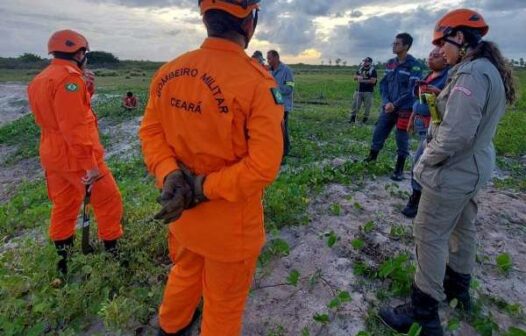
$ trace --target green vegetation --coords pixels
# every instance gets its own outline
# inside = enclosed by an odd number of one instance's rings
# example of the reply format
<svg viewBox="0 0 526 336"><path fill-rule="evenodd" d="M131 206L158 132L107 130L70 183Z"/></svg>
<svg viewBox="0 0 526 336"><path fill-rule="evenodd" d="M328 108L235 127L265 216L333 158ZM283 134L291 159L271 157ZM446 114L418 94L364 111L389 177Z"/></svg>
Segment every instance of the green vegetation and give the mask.
<svg viewBox="0 0 526 336"><path fill-rule="evenodd" d="M157 193L140 156L125 160L116 159L109 162L124 198L125 210L124 224L126 233L123 240L121 260L127 259L128 266L108 257L98 245L96 255L86 257L80 254L78 240L71 268L71 274L62 286L52 287L57 257L46 236L51 206L47 200L46 186L43 179L22 184L10 200L0 205L0 239L4 245L0 250L0 335L31 335L50 334L75 335L101 321L108 330L120 334L129 334L136 328L146 325L156 313L170 264L166 249L166 226L151 219L158 207L155 201ZM276 182L264 192L265 216L269 240L259 260L259 268L268 267L274 259L289 255L290 247L280 236L279 229L297 225L308 225L310 218L307 208L327 185L333 183L359 187L368 178L388 175L392 168L395 145L391 137L376 164L365 164L360 160L367 154L373 126L351 127L346 122L352 93L356 84L350 80L351 68L296 66L297 78L296 109L291 116L292 151ZM158 64L121 61L117 67L96 69L98 93L102 94L94 108L100 118L115 123L130 119L130 114L123 113L120 107L120 98L127 90L138 94L142 107L146 103L149 81ZM495 183L499 187L526 190L525 168L522 159L526 154L525 112L526 98L522 98L503 118L495 139L499 166L510 176ZM408 253L384 257L378 265L370 265L361 260L353 260L354 274L360 278L383 285L386 290L378 293L380 299L408 295L415 267ZM39 132L30 115L0 128L0 145L17 147L3 163L2 170L24 159L37 157ZM350 293L337 288L326 309L311 317L317 324L326 325L332 322L332 313L351 301ZM468 322L483 335L493 335L498 328L487 310L480 310ZM362 224L360 235L345 244L357 254L370 247L365 236L378 228L373 220ZM520 305L487 299L478 302L482 307L495 306L508 315L523 319L524 313ZM366 321L367 329L360 335L393 335L377 321L373 308ZM35 70L1 70L0 81L29 81ZM298 270L290 270L284 285L299 287L304 282L320 280L320 273L301 277ZM321 237L328 250L342 248L346 240L331 231ZM393 238L410 239L409 227L393 224L390 233ZM504 274L512 269L511 257L502 255L495 261ZM329 206L328 215L339 216L343 213L343 202L334 202ZM286 335L284 327L276 325L267 335ZM524 335L524 331L513 327L501 332L507 335ZM387 191L395 197L402 198L408 196L393 186ZM448 328L455 330L458 326L459 317L448 320ZM380 98L376 94L371 119L376 117ZM526 87L526 71L518 74L522 87ZM360 203L352 202L355 211L365 211ZM140 116L144 110L139 109L131 116ZM308 336L309 330L305 327L300 334ZM330 164L336 158L341 159L341 164ZM411 335L419 335L416 326Z"/></svg>

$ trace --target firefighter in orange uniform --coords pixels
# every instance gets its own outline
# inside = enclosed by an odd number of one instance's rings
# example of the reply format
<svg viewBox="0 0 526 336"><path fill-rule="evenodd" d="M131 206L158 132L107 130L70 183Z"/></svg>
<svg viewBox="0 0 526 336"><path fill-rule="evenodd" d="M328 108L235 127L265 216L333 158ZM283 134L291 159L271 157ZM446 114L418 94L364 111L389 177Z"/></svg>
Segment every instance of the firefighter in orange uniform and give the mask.
<svg viewBox="0 0 526 336"><path fill-rule="evenodd" d="M256 261L265 240L262 201L263 189L274 180L279 170L283 148L281 122L283 118L283 104L277 85L269 73L254 60L247 56L244 51L253 35L257 22L258 0L201 0L199 5L209 36L199 49L187 53L166 64L157 72L152 81L149 100L139 133L147 166L150 172L154 174L162 191L159 201L163 207L157 217L169 223L169 252L174 265L170 272L159 313L160 335L181 335L192 326L197 306L203 298L204 304L201 332L203 336L240 335L244 307L256 267Z"/></svg>
<svg viewBox="0 0 526 336"><path fill-rule="evenodd" d="M99 139L96 116L91 108L91 97L93 92L88 92L88 86L93 88L92 75L88 72L84 73L86 60L86 54L89 50L88 43L84 36L71 30L62 30L54 33L48 43L48 52L54 56L51 64L35 77L28 87L28 94L32 112L41 131L40 148L40 159L45 173L49 197L52 202L51 224L49 231L50 237L54 242L60 257L58 268L63 273L67 273L67 258L73 243L76 222L79 210L85 195L86 185L91 189L91 201L99 228L99 237L103 240L107 250L115 252L117 240L123 233L121 222L123 208L120 193L113 177L103 158L104 151Z"/></svg>

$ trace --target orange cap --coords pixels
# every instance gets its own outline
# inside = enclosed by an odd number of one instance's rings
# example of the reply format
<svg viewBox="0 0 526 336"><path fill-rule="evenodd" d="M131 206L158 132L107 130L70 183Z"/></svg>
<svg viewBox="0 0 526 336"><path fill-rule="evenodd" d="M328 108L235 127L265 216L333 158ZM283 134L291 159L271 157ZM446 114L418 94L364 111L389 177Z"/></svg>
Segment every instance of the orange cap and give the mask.
<svg viewBox="0 0 526 336"><path fill-rule="evenodd" d="M89 47L87 39L82 35L74 31L70 30L61 30L53 33L48 42L48 53L57 52L74 53L83 48L89 51Z"/></svg>
<svg viewBox="0 0 526 336"><path fill-rule="evenodd" d="M481 36L487 35L489 28L483 17L478 12L468 9L458 9L446 13L436 24L433 35L433 44L438 45L442 39L452 33L457 28L465 27L478 30L480 31Z"/></svg>
<svg viewBox="0 0 526 336"><path fill-rule="evenodd" d="M234 16L240 18L244 18L248 16L253 10L259 8L258 4L261 0L199 0L199 4L202 16L207 10L213 9L217 9L225 11Z"/></svg>

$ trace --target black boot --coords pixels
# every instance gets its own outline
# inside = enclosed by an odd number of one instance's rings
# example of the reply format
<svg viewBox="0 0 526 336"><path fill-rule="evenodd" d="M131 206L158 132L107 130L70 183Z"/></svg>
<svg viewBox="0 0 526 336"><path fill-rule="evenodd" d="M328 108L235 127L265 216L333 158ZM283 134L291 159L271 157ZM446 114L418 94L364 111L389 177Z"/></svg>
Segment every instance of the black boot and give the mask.
<svg viewBox="0 0 526 336"><path fill-rule="evenodd" d="M421 195L421 191L413 190L413 192L409 199L409 200L405 208L401 211L403 215L404 215L409 218L413 218L416 216Z"/></svg>
<svg viewBox="0 0 526 336"><path fill-rule="evenodd" d="M371 149L368 157L364 159L364 162L369 162L376 161L377 157L378 157L379 151Z"/></svg>
<svg viewBox="0 0 526 336"><path fill-rule="evenodd" d="M400 333L407 333L414 322L418 323L422 328L421 336L443 336L443 332L438 313L438 301L421 291L413 284L411 296L411 302L394 308L386 307L381 308L379 312L379 316L386 325Z"/></svg>
<svg viewBox="0 0 526 336"><path fill-rule="evenodd" d="M392 175L391 174L391 179L395 181L401 181L403 180L404 172L404 167L406 158L404 157L398 156L397 159L395 169Z"/></svg>
<svg viewBox="0 0 526 336"><path fill-rule="evenodd" d="M470 312L472 307L471 304L471 298L469 292L471 278L471 274L464 274L458 273L453 270L447 265L443 284L448 303L454 299L458 299L458 307L465 312Z"/></svg>
<svg viewBox="0 0 526 336"><path fill-rule="evenodd" d="M362 123L365 124L367 123L368 119L368 117L364 117L362 120Z"/></svg>
<svg viewBox="0 0 526 336"><path fill-rule="evenodd" d="M354 123L356 122L356 116L354 115L352 115L349 121L349 123L353 124Z"/></svg>
<svg viewBox="0 0 526 336"><path fill-rule="evenodd" d="M67 261L71 253L72 248L73 244L73 236L72 236L64 240L56 241L54 241L54 242L57 252L60 258L57 264L57 268L60 273L65 276L67 273Z"/></svg>
<svg viewBox="0 0 526 336"><path fill-rule="evenodd" d="M116 239L114 240L105 240L103 241L105 249L106 252L110 254L114 257L117 257L118 255L118 246L117 244L118 240Z"/></svg>
<svg viewBox="0 0 526 336"><path fill-rule="evenodd" d="M162 328L159 328L159 331L157 336L188 336L193 326L193 325L198 319L200 315L200 310L196 309L193 316L191 321L190 321L189 325L175 333L169 333L165 332Z"/></svg>

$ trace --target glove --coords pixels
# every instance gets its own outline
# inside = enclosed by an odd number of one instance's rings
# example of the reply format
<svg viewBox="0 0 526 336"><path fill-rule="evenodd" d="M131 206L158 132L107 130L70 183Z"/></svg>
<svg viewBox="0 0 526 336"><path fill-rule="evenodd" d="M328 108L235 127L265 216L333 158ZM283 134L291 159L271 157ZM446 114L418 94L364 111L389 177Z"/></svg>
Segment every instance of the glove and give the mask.
<svg viewBox="0 0 526 336"><path fill-rule="evenodd" d="M191 204L189 208L194 207L200 203L208 200L204 194L203 190L203 186L206 176L202 175L196 175L189 170L182 162L177 162L182 172L187 183L192 190L192 200Z"/></svg>
<svg viewBox="0 0 526 336"><path fill-rule="evenodd" d="M184 210L190 207L193 199L192 196L192 189L186 181L182 171L180 169L169 174L165 179L161 194L157 200L158 203L162 205L162 209L153 217L158 220L163 219L165 224L169 223L178 219L182 214Z"/></svg>

